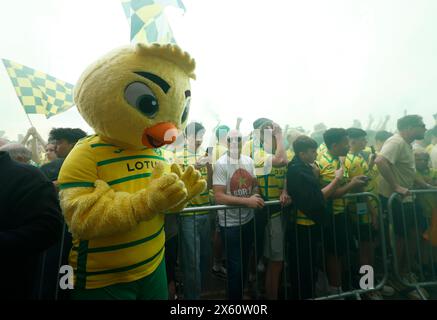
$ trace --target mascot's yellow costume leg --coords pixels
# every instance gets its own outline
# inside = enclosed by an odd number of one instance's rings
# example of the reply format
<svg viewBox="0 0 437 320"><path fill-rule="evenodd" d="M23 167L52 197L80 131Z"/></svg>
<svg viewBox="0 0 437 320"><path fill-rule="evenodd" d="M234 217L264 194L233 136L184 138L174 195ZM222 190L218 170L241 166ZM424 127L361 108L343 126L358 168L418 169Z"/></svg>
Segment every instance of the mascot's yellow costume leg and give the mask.
<svg viewBox="0 0 437 320"><path fill-rule="evenodd" d="M205 190L206 183L192 166L183 171L176 165L170 166L159 148L173 142L178 132L186 126L191 95L190 78L194 78L195 62L176 45L154 45L148 46L140 45L114 50L92 65L84 72L75 88L75 101L80 113L97 134L79 141L65 161L59 176L61 205L70 231L73 236L73 247L70 254L70 263L74 269L74 299L167 299L167 291L164 260L164 214L182 210L191 199Z"/></svg>

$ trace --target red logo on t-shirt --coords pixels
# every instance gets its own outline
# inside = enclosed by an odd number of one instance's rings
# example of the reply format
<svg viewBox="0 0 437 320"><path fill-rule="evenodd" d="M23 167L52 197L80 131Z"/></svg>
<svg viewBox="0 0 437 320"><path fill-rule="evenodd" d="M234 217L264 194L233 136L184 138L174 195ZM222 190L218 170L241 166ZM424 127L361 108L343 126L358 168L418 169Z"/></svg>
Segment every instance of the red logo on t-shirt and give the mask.
<svg viewBox="0 0 437 320"><path fill-rule="evenodd" d="M253 178L249 172L244 169L239 168L241 169L238 169L234 172L230 181L230 191L233 196L242 197L247 197L251 195L253 186Z"/></svg>

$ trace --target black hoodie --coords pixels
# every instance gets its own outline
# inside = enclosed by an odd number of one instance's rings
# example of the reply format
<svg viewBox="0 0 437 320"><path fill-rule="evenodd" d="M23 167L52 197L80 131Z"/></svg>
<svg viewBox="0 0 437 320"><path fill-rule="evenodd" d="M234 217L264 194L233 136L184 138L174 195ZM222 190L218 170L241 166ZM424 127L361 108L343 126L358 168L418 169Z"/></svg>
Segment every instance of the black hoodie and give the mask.
<svg viewBox="0 0 437 320"><path fill-rule="evenodd" d="M287 191L291 198L296 209L302 212L317 223L322 223L322 219L326 210L324 198L319 181L315 175L314 175L312 167L304 162L296 155L288 165L286 179L287 177Z"/></svg>

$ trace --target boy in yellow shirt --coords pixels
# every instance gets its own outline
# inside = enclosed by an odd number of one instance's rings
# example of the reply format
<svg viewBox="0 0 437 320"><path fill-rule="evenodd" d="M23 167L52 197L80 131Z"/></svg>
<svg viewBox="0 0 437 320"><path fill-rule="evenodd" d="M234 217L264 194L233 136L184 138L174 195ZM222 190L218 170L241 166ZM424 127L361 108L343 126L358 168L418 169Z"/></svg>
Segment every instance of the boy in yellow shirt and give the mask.
<svg viewBox="0 0 437 320"><path fill-rule="evenodd" d="M351 198L347 203L347 210L350 215L354 237L358 240L359 246L359 265L374 265L374 234L377 227L377 214L378 206L372 198L365 197ZM349 179L359 176L367 176L369 182L375 178L370 176L372 171L366 159L367 157L372 162L373 158L364 153L367 143L367 134L364 130L356 128L351 128L347 130L350 146L350 151L346 157L344 165L349 175ZM373 185L369 183L362 188L355 191L359 192L375 192ZM376 291L368 294L368 298L372 300L382 300L382 295ZM370 163L373 169L374 163Z"/></svg>

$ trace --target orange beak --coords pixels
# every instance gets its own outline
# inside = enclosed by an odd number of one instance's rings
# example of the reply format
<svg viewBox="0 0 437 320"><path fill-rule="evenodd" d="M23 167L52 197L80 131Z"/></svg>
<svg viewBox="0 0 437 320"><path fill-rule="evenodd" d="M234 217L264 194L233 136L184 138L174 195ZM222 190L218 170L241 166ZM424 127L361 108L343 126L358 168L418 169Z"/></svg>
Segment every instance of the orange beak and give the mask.
<svg viewBox="0 0 437 320"><path fill-rule="evenodd" d="M178 132L177 128L171 123L167 122L163 122L153 126L144 130L142 137L142 141L143 145L149 148L159 148L164 145L173 143L176 140Z"/></svg>

